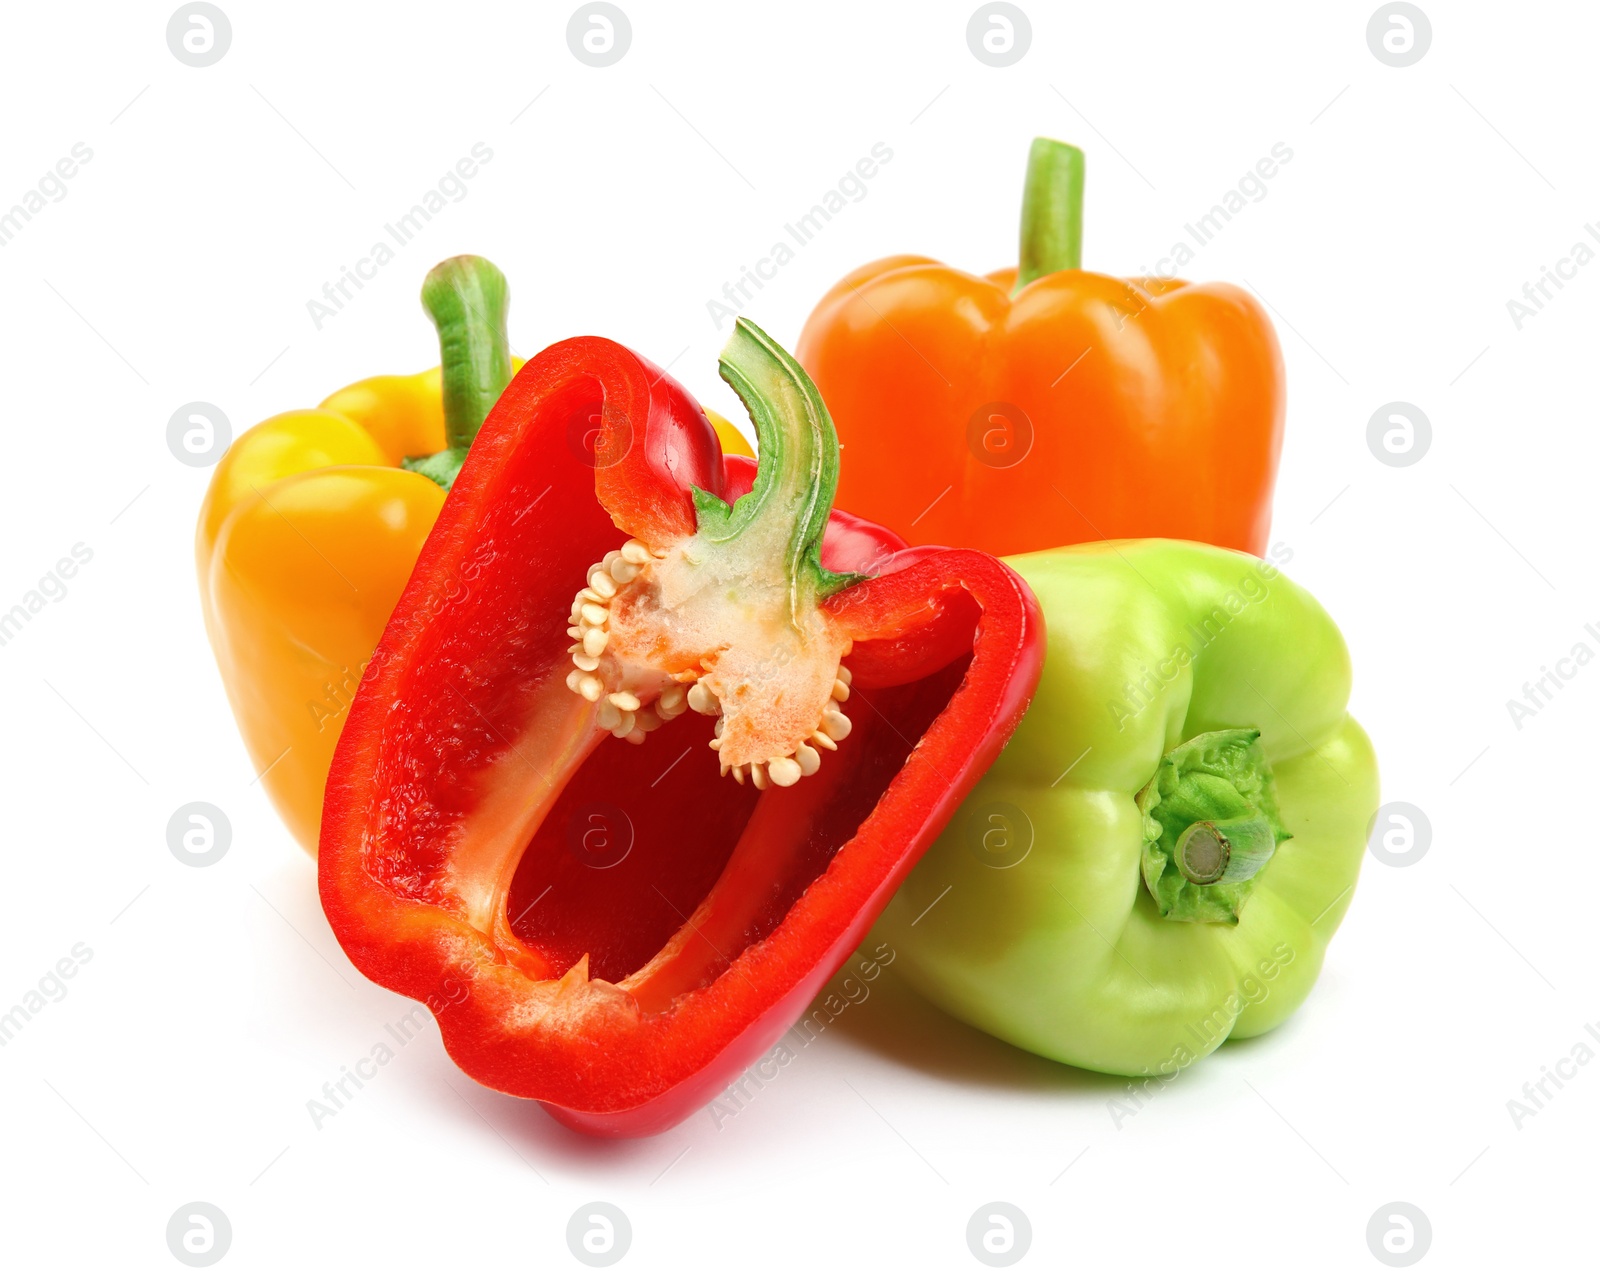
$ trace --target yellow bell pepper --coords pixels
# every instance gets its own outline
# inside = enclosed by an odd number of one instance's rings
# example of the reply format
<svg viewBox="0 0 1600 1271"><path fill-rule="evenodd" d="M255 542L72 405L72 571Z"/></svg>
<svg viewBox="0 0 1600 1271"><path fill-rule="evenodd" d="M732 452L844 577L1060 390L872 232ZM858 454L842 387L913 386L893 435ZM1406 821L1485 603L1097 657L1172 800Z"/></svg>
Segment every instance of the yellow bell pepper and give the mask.
<svg viewBox="0 0 1600 1271"><path fill-rule="evenodd" d="M315 408L276 415L242 433L219 461L201 508L196 538L196 559L205 623L234 713L260 781L294 836L307 851L316 854L326 776L348 706L477 429L522 360L510 358L505 329L507 291L503 274L479 257L456 257L435 267L423 285L423 303L440 332L442 366L416 374L371 377L340 389ZM726 420L711 416L727 453L750 454L749 447Z"/></svg>

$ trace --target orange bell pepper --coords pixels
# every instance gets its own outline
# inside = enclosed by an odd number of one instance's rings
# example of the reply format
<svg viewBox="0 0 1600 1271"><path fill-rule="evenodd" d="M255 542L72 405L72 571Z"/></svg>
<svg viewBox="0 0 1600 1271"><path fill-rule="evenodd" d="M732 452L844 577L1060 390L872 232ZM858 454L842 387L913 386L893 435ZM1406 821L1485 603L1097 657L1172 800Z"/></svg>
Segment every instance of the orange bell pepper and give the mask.
<svg viewBox="0 0 1600 1271"><path fill-rule="evenodd" d="M1005 555L1112 537L1162 537L1198 540L1261 554L1265 547L1285 410L1282 358L1269 318L1249 293L1224 283L1193 284L1169 278L1121 278L1080 270L1083 155L1076 148L1043 138L1033 142L1023 203L1020 267L978 277L921 256L891 256L851 272L823 297L803 328L796 354L830 406L843 448L839 503L917 543L947 543Z"/></svg>
<svg viewBox="0 0 1600 1271"><path fill-rule="evenodd" d="M340 389L316 407L279 414L243 432L218 463L202 506L196 536L196 561L207 630L241 734L261 783L298 843L315 855L327 773L351 701L478 427L522 361L510 356L505 329L506 285L500 271L479 257L457 257L436 266L423 286L423 304L439 329L443 366L411 375L375 376ZM750 454L750 448L726 420L712 418L726 453Z"/></svg>

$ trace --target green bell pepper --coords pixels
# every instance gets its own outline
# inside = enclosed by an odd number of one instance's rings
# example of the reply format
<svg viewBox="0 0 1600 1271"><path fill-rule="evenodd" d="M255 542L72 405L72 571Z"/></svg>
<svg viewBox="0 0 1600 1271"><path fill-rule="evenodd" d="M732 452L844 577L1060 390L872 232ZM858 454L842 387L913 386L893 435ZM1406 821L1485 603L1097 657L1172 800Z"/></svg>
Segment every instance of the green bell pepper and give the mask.
<svg viewBox="0 0 1600 1271"><path fill-rule="evenodd" d="M904 884L877 924L914 987L952 1014L1019 1047L1077 1066L1117 1074L1173 1075L1231 1037L1254 1037L1282 1023L1309 994L1352 893L1378 799L1377 763L1367 736L1346 711L1351 668L1343 638L1321 605L1267 561L1193 542L1142 540L1079 545L1009 559L1041 600L1049 644L1040 688L1012 741Z"/></svg>

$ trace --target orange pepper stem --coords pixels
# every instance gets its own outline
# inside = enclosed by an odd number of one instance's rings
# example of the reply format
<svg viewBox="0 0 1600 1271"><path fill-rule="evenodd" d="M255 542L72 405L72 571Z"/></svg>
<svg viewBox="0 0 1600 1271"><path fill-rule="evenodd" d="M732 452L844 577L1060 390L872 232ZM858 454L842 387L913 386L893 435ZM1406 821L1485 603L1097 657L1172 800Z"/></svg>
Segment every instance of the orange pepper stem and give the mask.
<svg viewBox="0 0 1600 1271"><path fill-rule="evenodd" d="M449 490L478 431L512 377L506 318L509 296L506 280L500 269L479 256L457 256L437 264L428 274L422 287L422 303L438 330L441 353L441 377L447 448L433 455L405 459L402 466L426 476Z"/></svg>
<svg viewBox="0 0 1600 1271"><path fill-rule="evenodd" d="M1081 267L1084 154L1078 147L1044 137L1034 139L1030 151L1022 203L1019 262L1016 290L1047 274Z"/></svg>

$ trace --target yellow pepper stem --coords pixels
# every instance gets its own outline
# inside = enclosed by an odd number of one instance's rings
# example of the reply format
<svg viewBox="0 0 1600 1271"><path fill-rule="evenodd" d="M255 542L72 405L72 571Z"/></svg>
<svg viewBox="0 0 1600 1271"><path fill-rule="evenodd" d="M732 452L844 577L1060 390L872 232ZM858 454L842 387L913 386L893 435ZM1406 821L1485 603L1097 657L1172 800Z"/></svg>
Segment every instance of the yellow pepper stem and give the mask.
<svg viewBox="0 0 1600 1271"><path fill-rule="evenodd" d="M506 327L509 291L503 272L483 257L459 256L441 262L429 272L422 287L422 304L437 328L440 340L442 389L447 448L433 455L406 458L402 466L428 477L449 490L482 423L513 376Z"/></svg>

